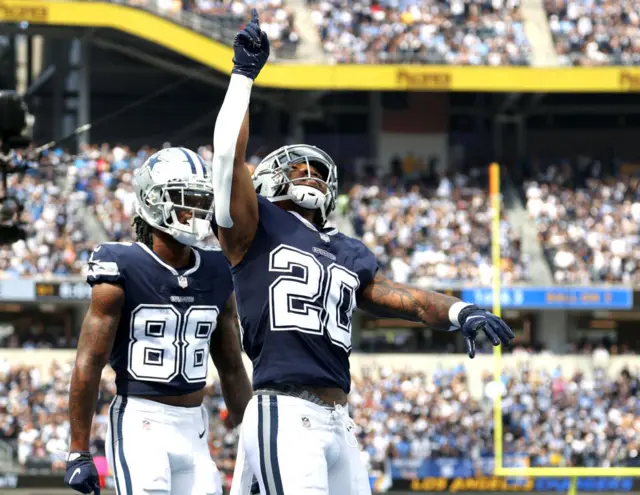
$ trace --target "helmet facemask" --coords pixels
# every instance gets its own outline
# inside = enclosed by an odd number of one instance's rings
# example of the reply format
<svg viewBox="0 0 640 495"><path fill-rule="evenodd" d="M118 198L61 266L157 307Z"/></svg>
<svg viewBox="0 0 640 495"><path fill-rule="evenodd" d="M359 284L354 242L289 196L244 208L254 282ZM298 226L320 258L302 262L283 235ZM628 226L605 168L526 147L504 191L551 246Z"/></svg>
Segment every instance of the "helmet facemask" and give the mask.
<svg viewBox="0 0 640 495"><path fill-rule="evenodd" d="M203 240L211 233L210 227L213 216L213 191L210 181L204 180L195 180L188 183L180 180L172 180L164 184L154 185L142 194L140 199L144 206L138 205L138 212L151 226L169 234L179 242L186 245L194 245Z"/></svg>
<svg viewBox="0 0 640 495"><path fill-rule="evenodd" d="M335 164L327 154L315 147L304 145L284 146L265 158L256 170L254 177L254 184L258 193L275 201L291 200L300 207L311 210L318 210L320 214L320 228L324 225L328 217L335 207L335 201L337 193L337 168ZM293 171L302 169L306 171L298 177L290 178ZM312 167L320 174L320 178L312 174ZM268 174L268 180L262 181L261 176L267 178ZM270 189L263 191L262 187Z"/></svg>

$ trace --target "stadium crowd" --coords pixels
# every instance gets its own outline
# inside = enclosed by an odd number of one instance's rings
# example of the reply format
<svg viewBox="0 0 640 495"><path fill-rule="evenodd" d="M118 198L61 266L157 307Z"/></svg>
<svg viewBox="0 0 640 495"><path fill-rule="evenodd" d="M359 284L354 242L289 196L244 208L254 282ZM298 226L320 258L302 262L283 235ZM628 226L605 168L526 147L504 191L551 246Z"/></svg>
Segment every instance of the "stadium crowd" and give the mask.
<svg viewBox="0 0 640 495"><path fill-rule="evenodd" d="M351 208L355 232L376 255L382 270L396 281L402 283L416 283L426 286L459 282L490 285L492 277L491 244L491 211L486 189L472 174L441 178L433 184L410 182L394 177L382 180L374 179L353 187L350 192ZM526 256L521 255L519 235L504 217L501 222L502 270L504 284L526 281L529 277Z"/></svg>
<svg viewBox="0 0 640 495"><path fill-rule="evenodd" d="M528 65L530 61L530 47L524 31L519 0L454 0L445 2L432 0L418 0L397 3L389 0L381 0L376 2L343 0L308 0L315 23L320 33L324 49L332 63L433 63L463 65Z"/></svg>
<svg viewBox="0 0 640 495"><path fill-rule="evenodd" d="M293 10L287 6L285 0L254 0L247 2L236 0L225 2L217 0L125 0L130 5L136 7L155 6L154 11L159 11L169 18L180 20L182 12L188 12L214 21L219 25L233 32L241 28L250 18L250 12L253 7L257 8L260 14L260 27L269 37L274 56L280 56L289 57L294 54L299 40L299 36L295 24L295 18ZM220 39L230 45L233 41L233 36L228 39ZM189 21L186 25L192 25Z"/></svg>
<svg viewBox="0 0 640 495"><path fill-rule="evenodd" d="M366 177L347 189L343 211L351 217L354 231L376 255L383 271L397 281L431 285L458 283L489 285L492 277L490 235L491 214L483 176L476 168L442 177L432 175L426 179L399 171L381 179ZM94 214L104 239L111 241L133 241L135 237L131 224L135 211L135 195L132 184L133 173L156 149L145 147L135 151L126 146L90 145L72 157L61 150L53 150L32 162L25 174L10 174L7 193L23 202L27 239L0 248L0 278L61 276L82 273L97 237L88 233L89 218ZM522 186L529 215L539 232L539 239L558 284L619 283L640 284L640 178L619 174L593 159L581 159L534 167ZM501 221L502 274L504 284L527 282L530 278L528 257L521 252L520 226L510 224L504 216ZM196 150L208 161L212 155L211 146L202 146ZM207 242L215 242L213 235Z"/></svg>
<svg viewBox="0 0 640 495"><path fill-rule="evenodd" d="M86 146L75 159L74 166L69 169L70 174L74 177L77 189L86 192L88 201L110 240L116 242L133 240L131 224L135 213L135 193L132 185L133 171L142 165L147 158L157 150L146 148L134 151L125 146L116 146L112 147L104 146Z"/></svg>
<svg viewBox="0 0 640 495"><path fill-rule="evenodd" d="M412 0L401 2L386 0L306 0L313 22L318 30L323 48L330 63L410 63L466 65L529 65L531 61L531 48L526 34L519 0ZM640 6L635 1L544 0L549 26L560 64L577 66L640 65ZM294 10L286 5L284 0L256 0L251 2L208 0L159 0L157 7L171 17L177 18L185 11L208 17L233 31L248 19L250 9L255 6L260 12L262 29L270 36L275 56L292 57L300 40ZM126 0L132 6L146 6L151 0Z"/></svg>
<svg viewBox="0 0 640 495"><path fill-rule="evenodd" d="M562 65L591 66L614 65L640 65L640 4L632 0L606 0L594 2L589 0L545 0L545 6L548 16L550 30L554 39L559 61Z"/></svg>
<svg viewBox="0 0 640 495"><path fill-rule="evenodd" d="M80 272L94 246L89 240L84 225L83 215L86 197L83 191L75 190L73 184L54 173L54 169L70 162L71 157L62 150L43 155L39 161L30 161L28 170L23 174L9 174L6 195L17 199L25 207L21 217L28 237L8 246L0 246L0 278L8 278L36 276L62 276ZM6 193L0 189L0 198Z"/></svg>
<svg viewBox="0 0 640 495"><path fill-rule="evenodd" d="M430 376L420 372L398 371L383 368L364 370L362 379L354 379L350 402L357 431L368 466L373 473L384 472L386 462L393 459L478 458L492 455L492 402L495 393L504 393L503 409L505 416L505 453L529 456L533 465L556 466L619 466L639 464L640 390L638 376L625 370L614 380L608 379L603 371L596 371L593 380L579 374L565 377L559 369L550 372L506 371L501 384L493 383L489 372L483 378L483 391L471 391L467 383L465 368L461 365L453 369L443 369ZM67 396L72 364L52 363L47 379L35 368L10 366L7 362L0 362L0 439L14 447L17 460L25 469L63 471L69 433ZM225 426L226 412L218 383L207 388L205 402L211 421L209 441L211 453L226 481L230 482L235 460L237 433ZM112 372L106 369L100 388L100 396L93 426L91 451L97 456L103 456L109 404L115 393Z"/></svg>
<svg viewBox="0 0 640 495"><path fill-rule="evenodd" d="M555 281L560 284L617 283L636 284L640 282L640 178L617 174L609 177L602 171L600 161L582 160L575 163L548 166L525 184L528 213L539 229L540 242L554 271Z"/></svg>

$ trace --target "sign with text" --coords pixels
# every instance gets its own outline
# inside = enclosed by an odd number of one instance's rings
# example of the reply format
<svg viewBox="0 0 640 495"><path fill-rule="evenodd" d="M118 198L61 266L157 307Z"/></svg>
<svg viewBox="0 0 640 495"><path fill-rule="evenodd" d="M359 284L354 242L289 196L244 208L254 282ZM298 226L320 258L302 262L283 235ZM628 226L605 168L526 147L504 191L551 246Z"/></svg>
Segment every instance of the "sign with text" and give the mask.
<svg viewBox="0 0 640 495"><path fill-rule="evenodd" d="M617 310L631 309L633 305L633 293L631 289L625 288L572 288L550 287L541 288L533 287L510 287L501 289L500 298L502 308L523 309L546 309L583 310ZM487 308L491 308L493 303L493 292L491 288L464 289L461 295L462 300Z"/></svg>
<svg viewBox="0 0 640 495"><path fill-rule="evenodd" d="M407 480L397 479L393 480L392 490L398 490L420 492L448 492L452 493L467 492L531 492L552 493L556 492L567 493L570 487L570 478L519 478L515 479L490 476L480 476L469 478L426 478ZM609 478L586 478L577 478L577 491L594 493L603 492L636 492L640 490L640 480L628 477L620 478L615 477Z"/></svg>

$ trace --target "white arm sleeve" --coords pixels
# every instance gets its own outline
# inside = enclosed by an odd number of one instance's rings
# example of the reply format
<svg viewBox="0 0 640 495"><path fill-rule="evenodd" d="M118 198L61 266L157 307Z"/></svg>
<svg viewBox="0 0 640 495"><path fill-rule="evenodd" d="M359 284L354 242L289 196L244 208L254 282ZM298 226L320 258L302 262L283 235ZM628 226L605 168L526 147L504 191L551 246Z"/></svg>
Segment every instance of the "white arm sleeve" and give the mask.
<svg viewBox="0 0 640 495"><path fill-rule="evenodd" d="M240 131L249 103L253 80L238 74L232 74L227 92L216 121L213 139L214 153L212 163L212 168L216 223L221 227L228 228L233 227L233 220L230 213L231 194L233 174L235 150Z"/></svg>

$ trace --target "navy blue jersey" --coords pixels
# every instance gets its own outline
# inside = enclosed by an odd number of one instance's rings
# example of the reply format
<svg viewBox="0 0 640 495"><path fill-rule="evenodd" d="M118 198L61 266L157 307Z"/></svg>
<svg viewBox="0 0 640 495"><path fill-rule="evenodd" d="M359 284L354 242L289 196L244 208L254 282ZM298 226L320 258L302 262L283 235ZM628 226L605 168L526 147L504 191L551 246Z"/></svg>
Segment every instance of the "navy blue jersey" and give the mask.
<svg viewBox="0 0 640 495"><path fill-rule="evenodd" d="M117 284L124 288L125 300L109 362L116 373L117 394L126 395L184 395L205 387L209 358L209 343L219 315L233 290L231 275L228 264L220 250L209 251L193 248L195 259L193 266L184 270L177 270L166 264L145 245L138 243L103 243L95 249L89 261L87 280L91 286L101 283Z"/></svg>
<svg viewBox="0 0 640 495"><path fill-rule="evenodd" d="M361 242L333 230L318 231L314 226L296 213L287 212L259 195L259 223L255 239L241 262L232 271L245 351L253 362L253 385L255 390L269 384L295 384L316 387L339 387L347 393L350 388L349 356L351 349L351 318L363 289L372 281L378 267L374 254Z"/></svg>

